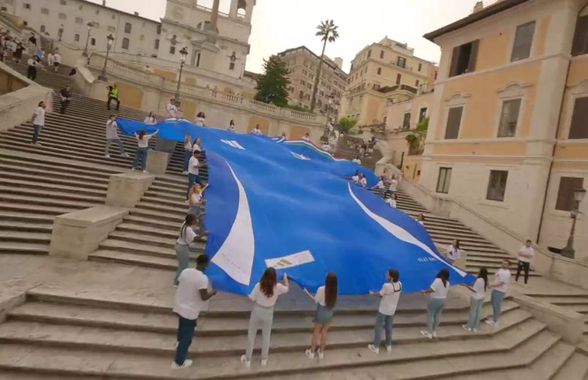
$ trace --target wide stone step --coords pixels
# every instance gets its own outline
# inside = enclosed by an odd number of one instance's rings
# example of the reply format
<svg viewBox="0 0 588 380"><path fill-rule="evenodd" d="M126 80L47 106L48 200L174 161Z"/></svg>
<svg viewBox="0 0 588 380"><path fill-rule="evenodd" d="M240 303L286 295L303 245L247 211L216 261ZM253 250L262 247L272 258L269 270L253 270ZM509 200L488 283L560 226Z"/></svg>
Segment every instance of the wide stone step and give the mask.
<svg viewBox="0 0 588 380"><path fill-rule="evenodd" d="M85 305L50 303L32 301L24 304L10 311L7 318L11 321L24 321L73 326L84 326L119 329L144 332L173 333L177 331L177 316L170 312L115 309ZM204 312L196 331L196 336L224 336L245 335L248 329L249 313L235 315L231 313L209 316ZM272 332L289 333L308 332L308 327L312 325L313 315L284 312L276 315L272 328ZM338 314L330 326L330 331L343 330L350 330L373 329L375 310L364 312L360 314ZM394 320L394 327L423 327L423 314L399 309ZM463 309L456 309L448 308L443 315L442 326L459 326L464 323L467 316ZM503 314L509 316L509 320L522 322L531 315L520 309L516 303L508 300L503 303ZM482 314L488 316L491 312L491 304L485 303ZM486 326L481 327L488 333L494 331Z"/></svg>
<svg viewBox="0 0 588 380"><path fill-rule="evenodd" d="M167 221L172 222L183 222L188 210L186 210L183 214L177 213L170 214L170 213L158 211L142 208L137 207L130 210L130 215L151 218L155 218L159 220Z"/></svg>
<svg viewBox="0 0 588 380"><path fill-rule="evenodd" d="M149 201L172 202L176 202L179 204L184 204L185 198L185 190L181 193L171 193L159 191L155 191L150 187L149 189L142 198L142 200Z"/></svg>
<svg viewBox="0 0 588 380"><path fill-rule="evenodd" d="M7 223L13 223L36 224L41 224L48 225L52 226L55 216L54 214L43 214L39 213L31 214L23 214L22 212L14 211L6 211L0 210L0 220L4 221Z"/></svg>
<svg viewBox="0 0 588 380"><path fill-rule="evenodd" d="M13 180L36 182L41 182L45 184L68 186L74 188L79 188L87 190L91 190L106 191L108 185L106 181L104 183L97 181L93 183L75 180L71 180L59 178L55 178L50 175L32 175L29 173L22 172L18 173L7 172L3 172L2 175L4 179L9 178Z"/></svg>
<svg viewBox="0 0 588 380"><path fill-rule="evenodd" d="M48 254L49 248L49 244L39 244L27 242L22 243L18 242L3 241L0 245L0 254L16 254L39 255L44 255Z"/></svg>
<svg viewBox="0 0 588 380"><path fill-rule="evenodd" d="M107 180L111 175L120 172L120 170L116 170L94 166L85 166L77 164L74 162L66 162L60 161L58 162L45 160L38 158L30 157L16 157L10 154L0 152L0 162L7 163L14 165L21 165L26 170L31 168L35 169L56 170L61 170L70 173L85 173L90 175L95 178L103 178Z"/></svg>
<svg viewBox="0 0 588 380"><path fill-rule="evenodd" d="M149 211L154 211L164 213L169 216L173 216L178 218L183 219L187 213L189 209L188 205L182 203L171 206L163 203L164 202L149 202L142 200L134 208Z"/></svg>
<svg viewBox="0 0 588 380"><path fill-rule="evenodd" d="M26 232L51 233L52 229L52 223L41 223L27 222L7 220L0 214L0 231L22 232Z"/></svg>
<svg viewBox="0 0 588 380"><path fill-rule="evenodd" d="M80 209L85 208L92 207L103 202L103 200L89 201L82 201L63 199L58 199L46 197L19 195L8 194L0 192L0 201L14 203L12 204L24 203L30 205L68 207Z"/></svg>
<svg viewBox="0 0 588 380"><path fill-rule="evenodd" d="M109 238L128 242L132 243L145 244L154 247L174 248L176 242L177 236L173 237L164 237L154 236L148 233L139 234L141 233L129 232L121 231L117 229L109 234Z"/></svg>
<svg viewBox="0 0 588 380"><path fill-rule="evenodd" d="M54 191L46 189L43 189L42 194L43 198L47 198L65 200L80 201L96 203L103 203L105 199L105 194L102 196L91 196L79 194L75 194L67 193L60 191ZM1 183L4 182L0 180L0 193L5 194L34 197L37 198L39 197L40 193L37 189L30 189L19 187L6 186Z"/></svg>
<svg viewBox="0 0 588 380"><path fill-rule="evenodd" d="M106 249L100 249L91 253L88 258L90 261L116 263L136 266L141 267L171 271L176 271L178 263L176 258L158 257L141 253L132 253L124 251L118 251ZM191 261L196 261L192 257Z"/></svg>
<svg viewBox="0 0 588 380"><path fill-rule="evenodd" d="M162 229L160 228L147 226L142 224L134 223L130 223L125 221L125 222L120 224L116 226L116 231L123 232L141 234L147 234L151 236L155 236L161 238L172 239L175 241L178 237L180 228L175 229Z"/></svg>
<svg viewBox="0 0 588 380"><path fill-rule="evenodd" d="M144 241L144 244L134 242L125 240L121 240L113 238L108 238L100 244L100 249L104 249L132 253L136 253L150 256L176 259L175 249L173 249L149 245L150 241ZM203 245L197 245L197 247L192 250L195 254L203 252Z"/></svg>
<svg viewBox="0 0 588 380"><path fill-rule="evenodd" d="M45 243L49 243L51 239L51 233L36 232L20 231L12 231L0 230L0 242L4 243L10 241L14 242L18 242Z"/></svg>
<svg viewBox="0 0 588 380"><path fill-rule="evenodd" d="M2 215L3 211L8 211L12 212L16 211L26 213L37 213L58 215L67 213L79 210L79 208L65 207L61 207L38 205L34 205L23 203L16 204L12 202L0 201L0 215Z"/></svg>
<svg viewBox="0 0 588 380"><path fill-rule="evenodd" d="M152 228L156 228L166 230L173 231L178 234L183 220L166 221L162 220L157 220L147 216L135 215L126 215L123 220L126 222L130 222Z"/></svg>
<svg viewBox="0 0 588 380"><path fill-rule="evenodd" d="M551 380L570 380L575 379L584 380L588 374L588 356L578 352L574 352L557 373Z"/></svg>
<svg viewBox="0 0 588 380"><path fill-rule="evenodd" d="M421 341L401 345L390 354L380 355L370 354L367 348L345 348L329 351L324 360L319 362L308 360L301 351L296 355L288 351L272 353L268 366L262 368L256 364L250 369L244 368L236 355L228 361L226 356L213 356L197 361L194 368L183 371L182 377L193 379L211 379L276 376L301 374L310 371L329 371L356 367L369 368L378 365L389 365L396 378L408 378L416 374L434 377L442 375L466 373L480 366L493 369L531 362L538 356L537 351L543 352L558 342L558 338L548 331L539 322L529 321L508 335L502 332L495 342L485 337L474 337L465 341L445 342L441 351L437 342ZM170 356L159 353L154 355L101 351L89 348L62 348L49 346L6 343L0 357L0 368L34 371L44 371L51 374L58 370L66 374L86 375L91 374L115 378L125 376L146 379L174 378L179 374L169 368ZM439 359L451 360L454 365L439 366ZM21 359L14 361L14 354L23 353ZM124 336L122 342L129 341ZM306 346L309 337L306 333ZM8 350L10 356L4 354ZM170 346L174 344L173 337Z"/></svg>
<svg viewBox="0 0 588 380"><path fill-rule="evenodd" d="M54 184L50 184L43 182L27 180L16 180L2 177L4 178L0 178L0 185L14 190L27 189L38 191L55 190L54 192L58 192L61 194L65 193L70 194L76 194L95 197L106 197L106 191L94 190L78 187L80 186L70 186Z"/></svg>
<svg viewBox="0 0 588 380"><path fill-rule="evenodd" d="M19 164L11 164L1 161L0 162L0 170L3 172L8 172L25 173L28 175L39 175L50 176L54 178L75 179L81 182L87 181L88 182L99 182L108 183L109 179L109 176L98 176L100 175L93 176L92 173L73 173L67 169L65 170L60 169L58 165L52 167L47 169L36 168L33 166L26 167Z"/></svg>

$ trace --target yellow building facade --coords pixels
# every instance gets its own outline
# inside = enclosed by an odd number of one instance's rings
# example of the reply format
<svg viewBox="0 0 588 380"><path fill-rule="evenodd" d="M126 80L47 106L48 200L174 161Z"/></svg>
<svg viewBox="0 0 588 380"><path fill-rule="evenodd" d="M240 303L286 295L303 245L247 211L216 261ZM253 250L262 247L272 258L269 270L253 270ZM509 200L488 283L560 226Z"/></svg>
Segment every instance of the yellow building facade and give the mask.
<svg viewBox="0 0 588 380"><path fill-rule="evenodd" d="M421 88L426 88L433 83L436 73L436 68L434 64L414 55L414 50L405 44L387 38L367 46L358 53L353 60L350 72L347 79L347 84L341 104L340 116L356 117L359 126L383 123L386 110L387 100L397 95L398 90L406 94L399 95L408 97L416 95Z"/></svg>
<svg viewBox="0 0 588 380"><path fill-rule="evenodd" d="M588 5L586 0L502 0L492 5L478 9L469 16L424 36L441 46L442 54L431 109L429 127L419 182L432 193L457 201L519 236L533 240L545 247L565 247L571 226L570 210L574 208L574 189L588 186ZM585 214L577 219L575 246L577 259L588 259L588 225ZM579 205L582 212L588 212L588 200Z"/></svg>

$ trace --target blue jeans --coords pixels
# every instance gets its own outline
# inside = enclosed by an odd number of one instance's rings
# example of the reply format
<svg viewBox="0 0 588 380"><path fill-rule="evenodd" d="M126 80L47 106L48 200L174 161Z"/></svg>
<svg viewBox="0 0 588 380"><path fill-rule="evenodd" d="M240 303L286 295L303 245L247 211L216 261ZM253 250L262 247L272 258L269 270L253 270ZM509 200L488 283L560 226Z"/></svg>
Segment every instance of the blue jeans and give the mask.
<svg viewBox="0 0 588 380"><path fill-rule="evenodd" d="M33 125L34 130L33 132L32 143L35 144L37 143L40 135L41 129L42 131L43 126L37 125Z"/></svg>
<svg viewBox="0 0 588 380"><path fill-rule="evenodd" d="M147 152L148 148L138 148L136 152L136 154L135 159L133 164L133 168L143 170L145 170L146 166Z"/></svg>
<svg viewBox="0 0 588 380"><path fill-rule="evenodd" d="M190 190L194 184L202 184L202 183L198 175L196 175L189 173L188 176L188 187L186 195L186 199L189 199L189 194Z"/></svg>
<svg viewBox="0 0 588 380"><path fill-rule="evenodd" d="M471 329L478 329L481 317L481 311L484 299L477 299L471 298L471 302L470 306L469 317L467 327Z"/></svg>
<svg viewBox="0 0 588 380"><path fill-rule="evenodd" d="M178 285L178 279L180 275L183 270L189 268L189 257L190 253L189 246L185 245L177 244L176 242L175 248L178 261L178 265L175 276L174 280L174 284Z"/></svg>
<svg viewBox="0 0 588 380"><path fill-rule="evenodd" d="M189 161L193 154L191 150L185 150L184 159L184 161L183 170L186 171L188 170Z"/></svg>
<svg viewBox="0 0 588 380"><path fill-rule="evenodd" d="M179 321L177 336L178 345L176 351L175 359L175 363L179 365L183 365L186 359L189 348L191 344L195 329L197 325L197 320L190 320L182 317L178 315Z"/></svg>
<svg viewBox="0 0 588 380"><path fill-rule="evenodd" d="M375 347L379 347L381 343L381 337L382 329L386 330L385 331L386 346L392 346L392 336L393 316L386 315L378 312L376 319L376 324L374 333L374 337L373 344Z"/></svg>
<svg viewBox="0 0 588 380"><path fill-rule="evenodd" d="M491 301L493 312L493 318L494 322L498 322L501 312L501 307L503 300L506 294L502 292L495 289L493 289L491 295Z"/></svg>
<svg viewBox="0 0 588 380"><path fill-rule="evenodd" d="M435 332L439 326L440 322L441 315L445 304L445 299L440 299L432 298L429 302L427 306L427 324L428 332L431 333Z"/></svg>

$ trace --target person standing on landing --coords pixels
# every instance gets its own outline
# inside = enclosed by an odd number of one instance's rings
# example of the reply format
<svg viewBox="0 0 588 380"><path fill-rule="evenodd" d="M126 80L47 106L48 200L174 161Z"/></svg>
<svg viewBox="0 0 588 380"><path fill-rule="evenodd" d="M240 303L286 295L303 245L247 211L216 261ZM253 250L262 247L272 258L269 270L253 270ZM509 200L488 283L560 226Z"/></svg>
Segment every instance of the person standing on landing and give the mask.
<svg viewBox="0 0 588 380"><path fill-rule="evenodd" d="M392 336L393 320L401 294L402 288L402 284L399 280L399 272L393 269L387 271L386 282L378 293L371 292L372 295L376 295L381 297L380 305L376 319L376 323L374 333L374 338L373 343L368 345L368 349L378 355L381 342L381 337L382 329L385 329L385 341L387 353L392 351Z"/></svg>
<svg viewBox="0 0 588 380"><path fill-rule="evenodd" d="M336 273L328 273L325 281L325 285L318 288L316 294L312 295L308 290L304 289L305 293L317 304L317 308L314 319L314 327L311 340L311 348L305 350L305 355L310 359L314 359L316 354L319 359L323 359L327 341L327 337L329 326L333 316L338 294L338 285Z"/></svg>
<svg viewBox="0 0 588 380"><path fill-rule="evenodd" d="M476 333L478 330L481 317L481 311L488 286L488 273L486 268L481 268L477 278L472 287L467 285L463 285L473 292L470 302L470 307L468 323L462 326L465 330Z"/></svg>
<svg viewBox="0 0 588 380"><path fill-rule="evenodd" d="M149 112L148 116L145 117L144 122L144 123L149 125L153 125L157 124L157 120L153 112Z"/></svg>
<svg viewBox="0 0 588 380"><path fill-rule="evenodd" d="M157 134L160 130L156 130L153 134L148 134L144 131L140 131L139 133L134 133L137 141L137 150L132 170L136 170L137 169L142 170L145 174L146 170L147 152L149 145L149 140Z"/></svg>
<svg viewBox="0 0 588 380"><path fill-rule="evenodd" d="M449 277L449 271L446 269L442 269L438 274L428 290L420 292L425 295L430 295L430 300L427 306L427 330L421 330L422 335L430 339L437 337L437 330L440 324L440 320L450 286Z"/></svg>
<svg viewBox="0 0 588 380"><path fill-rule="evenodd" d="M486 323L493 326L498 327L499 320L501 312L501 308L503 300L508 290L508 286L510 283L511 277L511 273L509 269L510 263L507 259L502 262L501 268L496 273L494 282L488 286L492 289L491 296L491 302L493 311L493 315L485 320Z"/></svg>
<svg viewBox="0 0 588 380"><path fill-rule="evenodd" d="M114 101L116 102L116 110L119 110L120 104L120 102L118 98L119 96L119 89L116 83L115 84L114 82L112 86L108 86L108 92L107 109L110 110L111 108L111 102Z"/></svg>
<svg viewBox="0 0 588 380"><path fill-rule="evenodd" d="M452 244L451 244L447 247L446 256L445 256L448 262L452 265L461 257L461 254L460 243L458 239L454 240Z"/></svg>
<svg viewBox="0 0 588 380"><path fill-rule="evenodd" d="M185 269L179 276L179 284L176 292L175 303L173 310L178 316L179 320L178 325L176 354L171 366L172 369L179 369L191 367L194 361L186 359L188 351L192 341L200 312L208 309L208 300L218 293L216 290L209 290L211 286L209 279L204 273L209 263L208 257L204 255L199 255L196 260L196 268Z"/></svg>
<svg viewBox="0 0 588 380"><path fill-rule="evenodd" d="M246 352L240 359L243 364L250 369L252 355L257 332L260 328L262 332L261 366L263 367L267 365L273 319L274 307L279 295L289 292L289 282L287 274L284 274L284 283L282 284L277 282L277 274L275 268L269 267L265 271L259 283L258 282L248 297L255 303L250 318L248 332L248 342Z"/></svg>
<svg viewBox="0 0 588 380"><path fill-rule="evenodd" d="M184 141L184 160L183 173L181 174L187 175L188 173L188 165L190 160L193 155L192 144L190 135L186 135Z"/></svg>
<svg viewBox="0 0 588 380"><path fill-rule="evenodd" d="M514 280L518 283L519 278L522 270L524 272L524 286L527 286L529 274L530 266L535 254L533 249L531 240L527 240L524 246L519 249L518 254L518 262L516 275Z"/></svg>
<svg viewBox="0 0 588 380"><path fill-rule="evenodd" d="M40 143L38 142L41 131L45 123L46 105L44 101L38 102L38 107L34 110L31 121L33 126L33 135L32 139L31 144L36 144L40 145Z"/></svg>
<svg viewBox="0 0 588 380"><path fill-rule="evenodd" d="M188 188L186 194L186 202L189 203L189 194L192 187L196 184L202 185L202 182L199 176L199 169L201 165L199 159L198 161L198 156L200 152L195 150L192 157L190 159L188 165Z"/></svg>
<svg viewBox="0 0 588 380"><path fill-rule="evenodd" d="M230 120L229 124L228 131L233 132L235 132L236 128L234 120Z"/></svg>
<svg viewBox="0 0 588 380"><path fill-rule="evenodd" d="M118 135L118 126L116 120L116 115L112 114L106 123L106 138L105 157L110 158L109 150L111 145L114 144L118 145L120 152L122 157L128 158L129 156L124 150L123 144Z"/></svg>

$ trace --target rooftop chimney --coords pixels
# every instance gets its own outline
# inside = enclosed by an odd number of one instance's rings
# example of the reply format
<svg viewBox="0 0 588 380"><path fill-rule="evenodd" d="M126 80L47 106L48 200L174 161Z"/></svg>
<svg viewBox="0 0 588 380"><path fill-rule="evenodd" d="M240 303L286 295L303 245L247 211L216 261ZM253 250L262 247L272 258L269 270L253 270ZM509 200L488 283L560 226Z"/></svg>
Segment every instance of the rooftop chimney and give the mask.
<svg viewBox="0 0 588 380"><path fill-rule="evenodd" d="M472 13L476 13L484 9L484 6L483 1L478 1L475 5Z"/></svg>
<svg viewBox="0 0 588 380"><path fill-rule="evenodd" d="M136 16L139 16L139 12L136 11L132 13Z"/></svg>
<svg viewBox="0 0 588 380"><path fill-rule="evenodd" d="M106 0L102 0L102 6L106 6Z"/></svg>

